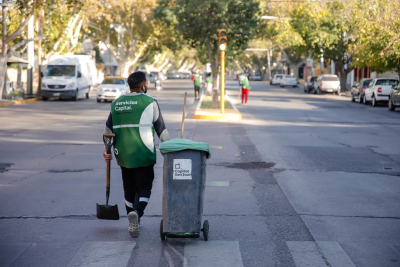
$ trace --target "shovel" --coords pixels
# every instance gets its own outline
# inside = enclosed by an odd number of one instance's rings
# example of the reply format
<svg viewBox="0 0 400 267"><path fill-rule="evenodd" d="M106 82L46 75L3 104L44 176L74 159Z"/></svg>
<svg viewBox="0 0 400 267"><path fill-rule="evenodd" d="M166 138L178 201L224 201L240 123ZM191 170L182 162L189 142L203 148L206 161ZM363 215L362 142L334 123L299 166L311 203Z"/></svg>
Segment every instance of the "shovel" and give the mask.
<svg viewBox="0 0 400 267"><path fill-rule="evenodd" d="M106 185L106 203L107 204L103 205L96 204L97 210L97 217L98 219L111 220L119 220L120 216L119 215L118 206L116 205L112 206L108 205L110 190L110 161L108 161L107 164ZM115 135L112 133L104 133L104 139L106 142L106 146L107 154L111 154L112 139Z"/></svg>

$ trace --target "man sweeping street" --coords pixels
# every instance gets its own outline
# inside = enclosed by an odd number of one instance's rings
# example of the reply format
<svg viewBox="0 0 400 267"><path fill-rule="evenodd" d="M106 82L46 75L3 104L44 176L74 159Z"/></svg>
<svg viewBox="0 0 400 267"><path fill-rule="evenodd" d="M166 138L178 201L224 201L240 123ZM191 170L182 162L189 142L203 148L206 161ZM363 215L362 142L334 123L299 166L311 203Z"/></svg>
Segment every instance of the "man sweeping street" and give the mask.
<svg viewBox="0 0 400 267"><path fill-rule="evenodd" d="M105 128L105 133L115 133L114 152L118 165L121 166L126 209L129 221L128 233L134 238L138 237L140 233L139 225L140 219L143 215L150 198L154 175L153 167L156 162L156 151L154 141L154 131L162 142L169 140L169 135L164 122L157 100L147 94L147 82L145 73L139 71L129 75L128 82L131 92L116 99L111 105L111 111L107 120ZM106 162L112 159L112 155L106 153L106 149L103 153Z"/></svg>

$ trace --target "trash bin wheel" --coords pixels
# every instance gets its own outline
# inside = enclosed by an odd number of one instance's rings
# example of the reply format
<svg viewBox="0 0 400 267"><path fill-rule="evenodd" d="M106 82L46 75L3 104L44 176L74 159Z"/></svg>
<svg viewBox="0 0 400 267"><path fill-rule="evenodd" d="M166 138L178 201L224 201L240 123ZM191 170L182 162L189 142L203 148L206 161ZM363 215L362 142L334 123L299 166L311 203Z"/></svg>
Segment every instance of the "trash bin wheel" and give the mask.
<svg viewBox="0 0 400 267"><path fill-rule="evenodd" d="M166 236L164 232L163 231L163 220L161 220L160 225L160 236L161 240L165 240L166 238Z"/></svg>
<svg viewBox="0 0 400 267"><path fill-rule="evenodd" d="M205 220L203 224L203 230L202 228L204 240L207 241L208 241L209 233L209 225L208 220Z"/></svg>

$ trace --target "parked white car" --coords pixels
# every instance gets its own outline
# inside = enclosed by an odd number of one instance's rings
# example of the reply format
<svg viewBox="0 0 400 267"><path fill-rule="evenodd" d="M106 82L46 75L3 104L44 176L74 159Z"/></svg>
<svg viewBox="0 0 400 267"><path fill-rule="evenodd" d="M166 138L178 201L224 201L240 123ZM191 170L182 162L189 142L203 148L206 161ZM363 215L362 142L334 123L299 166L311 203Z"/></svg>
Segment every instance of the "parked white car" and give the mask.
<svg viewBox="0 0 400 267"><path fill-rule="evenodd" d="M49 97L66 98L72 98L73 100L77 100L79 95L85 94L87 99L89 98L89 94L93 86L96 79L96 73L97 73L94 61L92 60L90 56L82 55L69 55L65 56L55 56L50 58L44 73L41 73L42 79L42 99L46 101Z"/></svg>
<svg viewBox="0 0 400 267"><path fill-rule="evenodd" d="M329 74L326 74L319 76L315 85L314 85L316 93L319 94L323 92L330 92L334 93L339 94L340 90L340 81L337 75Z"/></svg>
<svg viewBox="0 0 400 267"><path fill-rule="evenodd" d="M129 93L130 89L126 78L119 76L110 76L105 78L101 84L99 85L97 97L97 102L101 102L102 100L107 101L111 101L116 99L122 95Z"/></svg>
<svg viewBox="0 0 400 267"><path fill-rule="evenodd" d="M280 84L280 82L283 76L283 74L275 74L273 78L270 83L272 85Z"/></svg>
<svg viewBox="0 0 400 267"><path fill-rule="evenodd" d="M363 103L364 101L364 104L369 104L367 103L372 102L372 106L376 107L377 106L379 102L386 102L386 104L389 100L389 97L393 89L392 88L393 85L397 86L399 84L399 80L395 78L375 78L377 79L373 79L369 86L365 91Z"/></svg>
<svg viewBox="0 0 400 267"><path fill-rule="evenodd" d="M280 87L289 86L297 87L298 82L297 78L293 75L283 75L283 76L280 82Z"/></svg>

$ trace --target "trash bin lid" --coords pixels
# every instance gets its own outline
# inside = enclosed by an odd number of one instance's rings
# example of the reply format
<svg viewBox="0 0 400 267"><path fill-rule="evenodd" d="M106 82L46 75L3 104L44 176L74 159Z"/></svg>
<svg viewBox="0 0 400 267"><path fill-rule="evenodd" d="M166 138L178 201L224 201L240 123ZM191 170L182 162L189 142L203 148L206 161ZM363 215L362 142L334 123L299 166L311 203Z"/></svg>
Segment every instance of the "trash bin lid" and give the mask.
<svg viewBox="0 0 400 267"><path fill-rule="evenodd" d="M208 144L203 142L195 142L191 140L185 139L173 139L160 143L159 148L162 155L173 152L185 150L190 149L190 150L194 150L205 151L207 154L207 158L208 160L211 156Z"/></svg>

